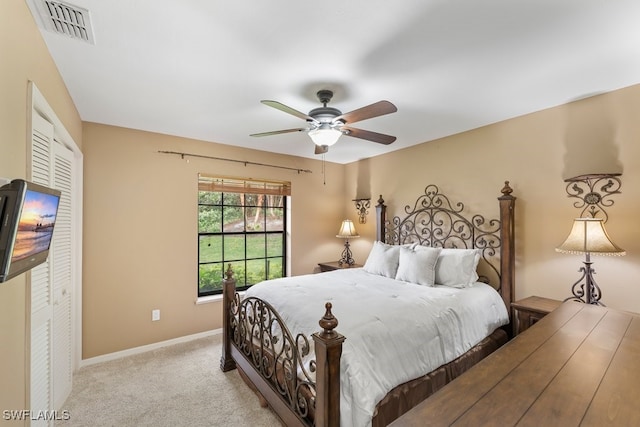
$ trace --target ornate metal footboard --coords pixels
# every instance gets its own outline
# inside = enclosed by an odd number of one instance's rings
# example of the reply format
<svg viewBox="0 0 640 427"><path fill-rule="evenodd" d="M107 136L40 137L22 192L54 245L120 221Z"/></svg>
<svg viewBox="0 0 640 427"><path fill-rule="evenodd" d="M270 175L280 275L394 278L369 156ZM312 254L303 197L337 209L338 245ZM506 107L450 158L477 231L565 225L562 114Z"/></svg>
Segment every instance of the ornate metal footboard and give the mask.
<svg viewBox="0 0 640 427"><path fill-rule="evenodd" d="M238 367L257 391L287 426L294 425L339 426L339 394L330 391L335 384L339 385L339 363L344 337L333 330L339 323L331 312L331 304L327 302L325 315L319 322L323 332L313 334L316 360L305 360L310 353L309 339L304 334L292 335L275 309L268 302L252 297L242 299L235 289L235 281L230 265L224 281L224 311L225 315L224 326L223 354L221 360L221 370L227 371ZM318 379L317 386L313 373Z"/></svg>

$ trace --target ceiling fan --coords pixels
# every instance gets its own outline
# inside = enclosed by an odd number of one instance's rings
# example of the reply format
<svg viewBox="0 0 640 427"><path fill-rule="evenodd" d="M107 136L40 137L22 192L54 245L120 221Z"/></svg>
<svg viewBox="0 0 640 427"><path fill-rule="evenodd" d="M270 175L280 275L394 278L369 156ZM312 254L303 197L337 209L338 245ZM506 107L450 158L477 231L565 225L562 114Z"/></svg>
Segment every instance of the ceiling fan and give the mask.
<svg viewBox="0 0 640 427"><path fill-rule="evenodd" d="M335 144L341 135L345 135L387 145L395 141L396 137L375 132L354 128L348 125L360 121L396 112L398 108L390 102L385 100L345 113L335 108L327 106L333 96L333 91L324 89L317 92L317 97L324 106L313 109L307 114L301 112L276 101L268 100L260 101L264 104L308 121L306 127L251 134L251 136L259 137L294 132L307 132L315 144L315 154L322 154L328 152L329 146Z"/></svg>

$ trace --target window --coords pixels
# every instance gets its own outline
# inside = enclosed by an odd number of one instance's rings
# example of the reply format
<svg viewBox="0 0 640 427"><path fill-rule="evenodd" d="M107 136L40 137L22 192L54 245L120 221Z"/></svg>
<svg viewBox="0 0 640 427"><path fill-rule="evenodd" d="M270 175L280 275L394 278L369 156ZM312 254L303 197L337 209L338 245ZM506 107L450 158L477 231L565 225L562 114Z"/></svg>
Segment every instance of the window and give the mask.
<svg viewBox="0 0 640 427"><path fill-rule="evenodd" d="M227 265L231 263L237 282L237 289L242 290L263 280L284 277L286 273L286 226L287 198L290 194L290 183L214 177L200 174L199 178L198 197L198 259L199 268L198 293L199 297L222 293L222 282Z"/></svg>

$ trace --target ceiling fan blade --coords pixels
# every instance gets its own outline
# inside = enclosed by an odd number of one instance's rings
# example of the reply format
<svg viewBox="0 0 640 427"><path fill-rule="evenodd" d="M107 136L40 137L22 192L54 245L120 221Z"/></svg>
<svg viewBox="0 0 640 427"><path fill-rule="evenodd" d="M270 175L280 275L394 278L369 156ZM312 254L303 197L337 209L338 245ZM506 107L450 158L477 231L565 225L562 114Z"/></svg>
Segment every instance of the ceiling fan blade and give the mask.
<svg viewBox="0 0 640 427"><path fill-rule="evenodd" d="M392 113L397 111L396 106L388 101L384 100L343 114L333 119L334 122L339 120L345 123L352 123L376 117Z"/></svg>
<svg viewBox="0 0 640 427"><path fill-rule="evenodd" d="M350 127L342 126L341 129L344 134L348 136L363 139L382 144L387 145L393 143L397 137L379 133Z"/></svg>
<svg viewBox="0 0 640 427"><path fill-rule="evenodd" d="M260 133L252 134L250 136L258 137L274 135L286 133L297 132L301 132L308 131L308 129L306 128L296 128L292 129L289 129L273 131Z"/></svg>
<svg viewBox="0 0 640 427"><path fill-rule="evenodd" d="M329 148L327 145L315 145L315 155L327 153Z"/></svg>
<svg viewBox="0 0 640 427"><path fill-rule="evenodd" d="M308 121L317 122L317 120L310 116L306 114L285 105L279 102L270 100L262 100L261 103L297 117Z"/></svg>

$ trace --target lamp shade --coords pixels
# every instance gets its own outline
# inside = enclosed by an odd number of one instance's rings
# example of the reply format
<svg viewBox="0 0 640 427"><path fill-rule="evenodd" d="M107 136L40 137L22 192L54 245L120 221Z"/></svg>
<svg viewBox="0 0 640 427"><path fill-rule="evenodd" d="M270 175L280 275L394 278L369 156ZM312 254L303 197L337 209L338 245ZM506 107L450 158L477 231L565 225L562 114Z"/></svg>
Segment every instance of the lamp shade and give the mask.
<svg viewBox="0 0 640 427"><path fill-rule="evenodd" d="M353 222L351 220L345 219L347 220L343 220L343 221L338 234L337 233L336 237L343 238L360 237L355 229Z"/></svg>
<svg viewBox="0 0 640 427"><path fill-rule="evenodd" d="M323 123L317 129L313 129L308 132L308 134L314 143L319 146L330 146L334 145L342 134L339 130L332 128L330 124Z"/></svg>
<svg viewBox="0 0 640 427"><path fill-rule="evenodd" d="M604 227L603 220L599 218L575 218L572 229L569 235L566 239L560 246L556 248L556 252L580 254L587 253L609 255L626 255L625 251L614 244L608 235Z"/></svg>

